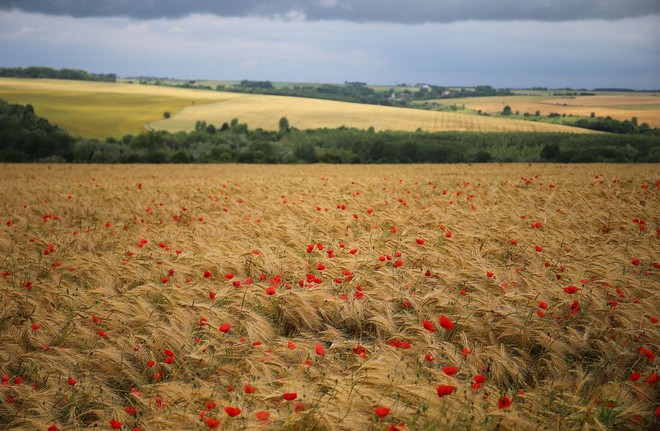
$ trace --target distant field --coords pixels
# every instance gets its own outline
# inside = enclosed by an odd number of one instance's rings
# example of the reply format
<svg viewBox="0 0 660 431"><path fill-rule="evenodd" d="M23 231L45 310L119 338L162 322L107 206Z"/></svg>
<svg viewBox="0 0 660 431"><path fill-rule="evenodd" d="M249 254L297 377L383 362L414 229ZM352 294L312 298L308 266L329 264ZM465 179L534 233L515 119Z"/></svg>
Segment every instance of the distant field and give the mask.
<svg viewBox="0 0 660 431"><path fill-rule="evenodd" d="M199 119L218 126L235 118L247 123L251 128L276 129L280 118L286 116L292 126L300 129L344 126L366 129L373 126L376 130L403 130L505 132L523 131L587 133L583 130L556 125L505 119L358 104L312 99L232 93L154 86L73 81L2 78L0 82L0 98L13 103L32 104L38 114L69 131L72 135L97 138L116 137L143 132L145 127L172 131L191 130ZM163 111L172 111L172 118L163 121Z"/></svg>
<svg viewBox="0 0 660 431"><path fill-rule="evenodd" d="M332 128L344 126L365 129L372 127L377 130L398 130L413 131L419 129L427 131L451 131L504 132L524 131L547 132L565 132L584 133L585 130L550 124L440 112L312 99L277 96L246 95L218 103L188 106L170 119L163 119L150 123L151 127L173 132L192 129L197 120L203 120L219 127L223 122L236 118L254 128L276 130L280 117L287 117L291 125L299 129Z"/></svg>
<svg viewBox="0 0 660 431"><path fill-rule="evenodd" d="M236 94L151 86L74 81L0 78L0 98L12 103L32 104L39 115L67 130L73 135L103 139L110 136L118 138L127 134L137 134L145 130L144 124L162 117L165 111L175 112L194 103L204 103L221 101L240 96Z"/></svg>
<svg viewBox="0 0 660 431"><path fill-rule="evenodd" d="M481 110L486 113L493 114L500 113L505 105L509 105L514 113L518 111L522 114L527 112L533 115L538 110L544 117L553 112L561 114L580 116L590 116L593 111L596 116L608 116L620 120L629 120L633 117L637 117L640 124L646 122L652 127L660 127L660 95L649 93L600 93L594 96L563 97L547 95L524 95L451 99L436 100L437 103L463 105L468 109Z"/></svg>

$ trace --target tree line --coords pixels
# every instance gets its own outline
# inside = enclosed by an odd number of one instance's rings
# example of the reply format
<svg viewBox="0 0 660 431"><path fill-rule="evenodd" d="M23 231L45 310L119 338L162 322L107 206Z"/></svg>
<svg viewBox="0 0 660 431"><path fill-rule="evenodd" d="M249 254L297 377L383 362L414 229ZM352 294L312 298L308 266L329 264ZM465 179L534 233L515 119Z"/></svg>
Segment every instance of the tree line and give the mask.
<svg viewBox="0 0 660 431"><path fill-rule="evenodd" d="M108 74L101 74L91 73L83 70L66 68L60 69L54 69L49 67L35 66L25 68L17 67L0 67L0 77L30 78L51 79L76 80L110 82L117 82L117 75L112 73Z"/></svg>
<svg viewBox="0 0 660 431"><path fill-rule="evenodd" d="M137 163L263 163L280 164L303 163L470 163L493 162L616 162L621 163L660 162L660 135L644 135L532 133L414 132L362 130L344 127L329 129L298 130L284 117L279 121L279 131L253 130L236 118L217 126L200 121L193 131L174 133L151 131L137 135L127 135L120 139L109 138L105 140L75 138L36 115L31 105L16 105L0 101L0 162Z"/></svg>

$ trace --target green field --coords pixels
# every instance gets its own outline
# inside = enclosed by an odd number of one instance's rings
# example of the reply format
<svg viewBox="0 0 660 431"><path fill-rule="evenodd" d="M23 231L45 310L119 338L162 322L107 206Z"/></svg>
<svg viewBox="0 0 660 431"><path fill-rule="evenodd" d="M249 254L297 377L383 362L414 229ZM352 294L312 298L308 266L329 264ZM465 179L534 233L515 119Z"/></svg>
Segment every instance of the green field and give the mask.
<svg viewBox="0 0 660 431"><path fill-rule="evenodd" d="M510 132L549 132L588 133L584 130L551 124L440 112L291 97L257 95L121 83L103 83L97 82L3 78L0 81L0 98L12 103L32 104L37 113L76 136L99 138L113 137L119 138L127 134L138 134L147 129L161 129L171 131L188 131L193 129L197 121L202 120L217 126L236 118L254 128L276 130L280 117L287 117L292 126L301 129L345 126L366 129L372 127L376 130ZM162 119L165 111L172 112L172 117L167 120Z"/></svg>

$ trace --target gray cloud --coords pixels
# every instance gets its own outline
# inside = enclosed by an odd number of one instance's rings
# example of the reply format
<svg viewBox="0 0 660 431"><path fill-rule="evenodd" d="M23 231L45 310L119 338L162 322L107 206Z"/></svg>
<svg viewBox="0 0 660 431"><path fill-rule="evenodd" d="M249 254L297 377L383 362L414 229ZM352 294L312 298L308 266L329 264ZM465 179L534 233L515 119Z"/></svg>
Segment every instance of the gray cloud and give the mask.
<svg viewBox="0 0 660 431"><path fill-rule="evenodd" d="M105 1L91 0L0 0L0 10L16 10L53 15L65 15L77 17L102 17L119 16L137 19L178 18L194 14L211 14L224 17L255 17L274 18L291 16L302 17L310 21L329 20L340 20L362 22L416 23L429 22L444 23L470 20L495 21L529 20L548 21L570 21L590 19L614 20L660 14L660 1L656 0L433 0L189 0L109 0Z"/></svg>

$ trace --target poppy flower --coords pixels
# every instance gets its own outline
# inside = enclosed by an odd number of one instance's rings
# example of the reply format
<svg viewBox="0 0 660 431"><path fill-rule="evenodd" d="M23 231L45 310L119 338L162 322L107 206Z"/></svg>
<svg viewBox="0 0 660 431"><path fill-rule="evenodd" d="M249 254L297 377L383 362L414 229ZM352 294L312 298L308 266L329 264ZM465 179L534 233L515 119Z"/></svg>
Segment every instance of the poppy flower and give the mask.
<svg viewBox="0 0 660 431"><path fill-rule="evenodd" d="M97 330L97 333L100 337L105 338L107 338L107 333L103 331L99 330L98 332Z"/></svg>
<svg viewBox="0 0 660 431"><path fill-rule="evenodd" d="M495 274L493 272L487 271L486 273L487 277L492 278L493 278Z"/></svg>
<svg viewBox="0 0 660 431"><path fill-rule="evenodd" d="M651 362L653 362L655 358L655 356L654 352L650 350L643 347L639 347L637 350Z"/></svg>
<svg viewBox="0 0 660 431"><path fill-rule="evenodd" d="M39 324L33 324L32 323L31 328L33 332L39 330L41 328Z"/></svg>
<svg viewBox="0 0 660 431"><path fill-rule="evenodd" d="M450 331L454 328L454 324L452 323L450 319L444 316L440 316L439 319L439 321L440 325L448 331Z"/></svg>
<svg viewBox="0 0 660 431"><path fill-rule="evenodd" d="M428 352L425 356L426 361L431 362L435 361L435 358L429 353Z"/></svg>
<svg viewBox="0 0 660 431"><path fill-rule="evenodd" d="M505 396L506 397L500 397L498 400L498 405L497 403L498 409L505 409L510 407L511 405L511 400L510 398Z"/></svg>
<svg viewBox="0 0 660 431"><path fill-rule="evenodd" d="M569 310L572 314L577 314L580 312L580 308L579 304L577 300L576 300L570 305Z"/></svg>
<svg viewBox="0 0 660 431"><path fill-rule="evenodd" d="M233 417L240 415L241 411L239 408L227 406L227 407L224 408L224 410L228 416Z"/></svg>
<svg viewBox="0 0 660 431"><path fill-rule="evenodd" d="M535 248L536 251L538 252L542 252L543 250L544 249L540 246L536 245Z"/></svg>
<svg viewBox="0 0 660 431"><path fill-rule="evenodd" d="M653 372L643 381L649 385L653 385L657 383L658 377L656 373L654 372Z"/></svg>
<svg viewBox="0 0 660 431"><path fill-rule="evenodd" d="M165 362L168 364L172 364L175 360L175 359L176 358L172 357L169 356L165 358Z"/></svg>
<svg viewBox="0 0 660 431"><path fill-rule="evenodd" d="M320 356L322 356L325 354L325 350L322 344L321 345L320 343L316 345L315 348L316 353Z"/></svg>
<svg viewBox="0 0 660 431"><path fill-rule="evenodd" d="M362 359L366 359L367 355L367 353L364 347L360 345L356 345L353 349L353 353L358 356L362 358Z"/></svg>
<svg viewBox="0 0 660 431"><path fill-rule="evenodd" d="M425 320L423 323L423 327L430 332L435 333L436 331L436 329L432 322Z"/></svg>
<svg viewBox="0 0 660 431"><path fill-rule="evenodd" d="M23 382L23 378L19 376L17 376L13 381L14 384L17 385L21 385Z"/></svg>
<svg viewBox="0 0 660 431"><path fill-rule="evenodd" d="M265 291L267 295L271 296L275 294L276 293L276 289L273 287L271 286L267 288L266 289Z"/></svg>
<svg viewBox="0 0 660 431"><path fill-rule="evenodd" d="M205 423L209 429L218 429L220 425L220 420L213 418L210 417L205 420Z"/></svg>
<svg viewBox="0 0 660 431"><path fill-rule="evenodd" d="M637 372L632 372L629 376L629 380L633 382L635 382L641 378L641 374Z"/></svg>
<svg viewBox="0 0 660 431"><path fill-rule="evenodd" d="M169 357L173 357L174 356L174 352L173 351L169 349L165 349L163 353L167 356Z"/></svg>
<svg viewBox="0 0 660 431"><path fill-rule="evenodd" d="M376 407L374 410L374 414L380 418L383 419L389 414L391 410L389 408L380 406L381 407Z"/></svg>
<svg viewBox="0 0 660 431"><path fill-rule="evenodd" d="M267 411L263 410L256 413L256 417L260 422L265 423L270 417L270 413Z"/></svg>
<svg viewBox="0 0 660 431"><path fill-rule="evenodd" d="M288 349L292 350L296 348L297 346L296 344L289 340L287 344Z"/></svg>
<svg viewBox="0 0 660 431"><path fill-rule="evenodd" d="M538 301L538 303L539 307L545 310L547 310L549 307L548 303L543 301Z"/></svg>
<svg viewBox="0 0 660 431"><path fill-rule="evenodd" d="M320 263L318 263L316 267L319 270L325 270L326 268L324 264Z"/></svg>
<svg viewBox="0 0 660 431"><path fill-rule="evenodd" d="M570 285L572 286L568 286L564 287L563 291L569 294L574 294L578 292L578 288L576 286Z"/></svg>
<svg viewBox="0 0 660 431"><path fill-rule="evenodd" d="M206 279L211 278L212 275L210 271L206 271L203 273L203 277Z"/></svg>
<svg viewBox="0 0 660 431"><path fill-rule="evenodd" d="M444 373L450 376L455 374L458 371L459 367L455 366L444 366L443 369Z"/></svg>
<svg viewBox="0 0 660 431"><path fill-rule="evenodd" d="M68 377L67 383L71 386L72 386L76 385L77 381L76 379L70 377L69 379Z"/></svg>
<svg viewBox="0 0 660 431"><path fill-rule="evenodd" d="M115 419L113 419L109 421L109 423L112 429L118 429L122 427L123 423Z"/></svg>
<svg viewBox="0 0 660 431"><path fill-rule="evenodd" d="M59 428L54 424L50 425L47 429L47 431L59 431Z"/></svg>
<svg viewBox="0 0 660 431"><path fill-rule="evenodd" d="M425 240L419 238L415 240L418 245L423 245L425 244Z"/></svg>
<svg viewBox="0 0 660 431"><path fill-rule="evenodd" d="M454 386L446 385L440 385L435 388L438 395L438 397L442 398L443 396L450 395L453 393L456 388Z"/></svg>
<svg viewBox="0 0 660 431"><path fill-rule="evenodd" d="M291 401L296 399L297 397L297 393L293 392L295 393L285 393L283 394L283 398L288 401Z"/></svg>
<svg viewBox="0 0 660 431"><path fill-rule="evenodd" d="M219 331L224 333L228 333L231 329L231 325L228 323L224 323L219 327Z"/></svg>
<svg viewBox="0 0 660 431"><path fill-rule="evenodd" d="M254 387L248 384L246 384L245 383L244 388L245 393L249 394L253 394L255 391Z"/></svg>

